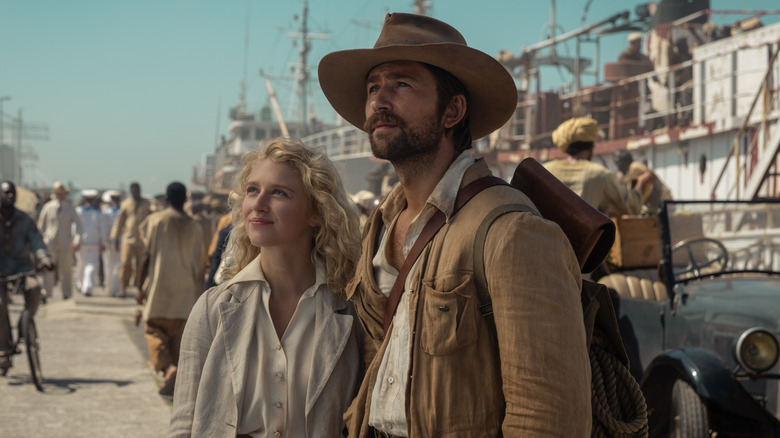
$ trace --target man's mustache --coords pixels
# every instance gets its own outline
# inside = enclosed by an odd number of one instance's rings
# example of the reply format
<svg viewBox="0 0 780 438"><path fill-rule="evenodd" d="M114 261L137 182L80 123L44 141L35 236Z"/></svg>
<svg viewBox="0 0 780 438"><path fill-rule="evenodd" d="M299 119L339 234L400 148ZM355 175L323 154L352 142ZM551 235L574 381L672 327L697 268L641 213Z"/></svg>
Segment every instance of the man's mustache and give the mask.
<svg viewBox="0 0 780 438"><path fill-rule="evenodd" d="M387 112L376 112L367 118L363 126L363 131L370 133L374 130L374 125L378 123L391 123L401 127L405 126L403 119L391 113Z"/></svg>

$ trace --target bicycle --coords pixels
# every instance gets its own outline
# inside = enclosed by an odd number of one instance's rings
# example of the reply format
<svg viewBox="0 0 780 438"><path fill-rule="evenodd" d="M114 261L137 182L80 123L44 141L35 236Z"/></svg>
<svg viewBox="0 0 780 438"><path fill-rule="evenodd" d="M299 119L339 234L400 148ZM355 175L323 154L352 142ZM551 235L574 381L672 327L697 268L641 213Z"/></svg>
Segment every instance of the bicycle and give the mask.
<svg viewBox="0 0 780 438"><path fill-rule="evenodd" d="M31 310L29 308L29 290L25 288L26 278L37 274L37 270L33 270L6 276L0 276L0 293L7 293L8 289L4 286L11 285L12 296L24 292L25 306L19 317L17 325L17 337L14 342L11 324L10 313L6 307L9 337L8 341L11 346L10 356L21 354L19 346L23 343L28 357L33 383L38 391L43 392L43 377L41 369L41 364L39 355L40 351L40 341L38 333ZM6 376L8 369L0 368L2 376Z"/></svg>

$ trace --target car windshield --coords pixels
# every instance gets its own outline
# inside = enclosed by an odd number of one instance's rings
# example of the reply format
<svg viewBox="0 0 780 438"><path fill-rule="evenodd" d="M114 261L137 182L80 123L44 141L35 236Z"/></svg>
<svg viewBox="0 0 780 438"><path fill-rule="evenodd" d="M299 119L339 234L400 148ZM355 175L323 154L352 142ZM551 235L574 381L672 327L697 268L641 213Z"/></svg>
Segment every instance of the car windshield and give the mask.
<svg viewBox="0 0 780 438"><path fill-rule="evenodd" d="M659 218L664 246L664 261L670 267L674 283L704 276L746 272L771 272L780 273L780 202L732 202L673 201L665 203Z"/></svg>

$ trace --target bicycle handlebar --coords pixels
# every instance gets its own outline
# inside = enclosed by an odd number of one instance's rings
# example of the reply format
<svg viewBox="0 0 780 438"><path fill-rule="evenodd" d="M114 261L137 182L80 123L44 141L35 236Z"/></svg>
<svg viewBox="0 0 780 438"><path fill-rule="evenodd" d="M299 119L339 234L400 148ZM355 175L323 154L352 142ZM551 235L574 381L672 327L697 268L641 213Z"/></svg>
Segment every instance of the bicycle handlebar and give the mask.
<svg viewBox="0 0 780 438"><path fill-rule="evenodd" d="M29 270L31 271L27 271L9 275L7 276L0 276L0 282L11 282L24 277L35 276L38 272L38 270Z"/></svg>

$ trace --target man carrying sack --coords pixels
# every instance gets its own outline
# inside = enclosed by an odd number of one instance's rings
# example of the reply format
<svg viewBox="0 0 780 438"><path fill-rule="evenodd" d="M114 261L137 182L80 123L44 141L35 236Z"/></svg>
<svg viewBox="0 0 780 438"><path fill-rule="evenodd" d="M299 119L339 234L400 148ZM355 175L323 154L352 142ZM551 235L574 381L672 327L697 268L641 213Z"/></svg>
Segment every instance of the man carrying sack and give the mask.
<svg viewBox="0 0 780 438"><path fill-rule="evenodd" d="M474 282L473 251L477 229L489 211L503 204L534 205L523 193L505 184L484 189L464 204L472 182L491 174L485 161L474 161L469 150L473 139L484 137L503 125L516 109L517 95L513 79L501 64L485 53L468 47L462 35L449 25L426 16L396 13L388 15L374 48L342 51L325 55L319 66L320 83L327 98L342 117L368 134L374 155L393 164L400 183L368 219L356 276L346 289L366 331L366 375L358 395L345 415L350 437L428 437L432 436L505 437L559 437L587 436L591 433L590 369L580 294L580 267L571 246L558 225L532 212L511 212L500 217L488 230L485 241L485 275L493 306L492 319L482 316Z"/></svg>

